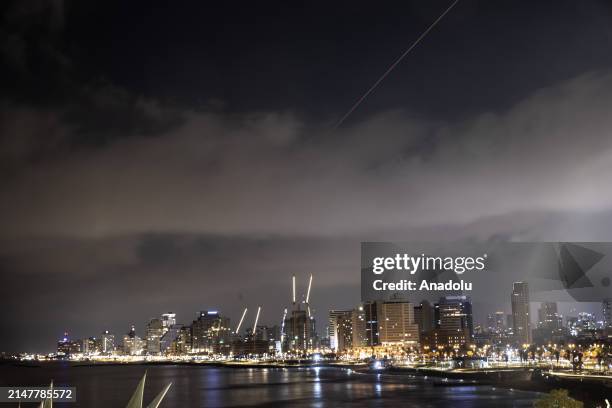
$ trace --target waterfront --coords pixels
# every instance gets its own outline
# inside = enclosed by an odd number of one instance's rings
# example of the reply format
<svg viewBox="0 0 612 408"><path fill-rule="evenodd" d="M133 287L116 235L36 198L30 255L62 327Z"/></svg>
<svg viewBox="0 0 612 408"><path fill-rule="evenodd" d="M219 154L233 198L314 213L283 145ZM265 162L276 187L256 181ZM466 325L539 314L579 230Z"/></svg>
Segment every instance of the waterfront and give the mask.
<svg viewBox="0 0 612 408"><path fill-rule="evenodd" d="M57 406L98 408L124 407L145 370L147 371L147 385L145 391L145 402L150 400L168 381L173 384L162 406L187 408L252 406L265 407L288 405L299 407L323 407L327 406L366 407L380 406L429 407L489 407L494 404L498 407L531 407L539 393L504 389L483 385L439 386L441 380L416 376L365 375L338 368L292 368L264 369L246 368L240 369L178 365L145 366L141 365L127 365L75 366L68 363L60 362L33 367L4 365L0 368L0 386L33 385L45 384L52 378L57 385L75 386L77 390L77 404L57 404Z"/></svg>

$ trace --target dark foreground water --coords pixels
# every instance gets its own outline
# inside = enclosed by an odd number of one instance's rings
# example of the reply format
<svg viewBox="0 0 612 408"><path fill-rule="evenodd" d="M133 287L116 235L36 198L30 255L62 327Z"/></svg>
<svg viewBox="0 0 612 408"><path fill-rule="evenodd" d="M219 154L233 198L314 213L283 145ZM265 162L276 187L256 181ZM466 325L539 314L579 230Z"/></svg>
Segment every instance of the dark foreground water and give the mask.
<svg viewBox="0 0 612 408"><path fill-rule="evenodd" d="M539 394L484 386L435 386L439 379L427 379L420 377L352 374L345 370L329 368L289 369L239 369L173 365L161 366L128 365L124 366L72 366L68 364L58 363L36 367L0 366L0 386L41 385L53 379L56 385L77 386L77 403L53 404L57 407L121 408L125 406L142 375L147 371L147 382L145 394L145 407L167 382L173 382L172 386L160 408L231 407L275 407L280 406L305 407L531 407ZM24 408L35 404L25 404Z"/></svg>

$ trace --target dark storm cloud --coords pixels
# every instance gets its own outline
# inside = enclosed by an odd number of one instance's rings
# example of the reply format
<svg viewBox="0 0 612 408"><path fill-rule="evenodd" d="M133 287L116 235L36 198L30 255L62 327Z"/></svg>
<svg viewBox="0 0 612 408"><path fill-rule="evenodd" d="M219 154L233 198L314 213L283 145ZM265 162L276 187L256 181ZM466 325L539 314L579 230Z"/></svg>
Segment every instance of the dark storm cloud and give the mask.
<svg viewBox="0 0 612 408"><path fill-rule="evenodd" d="M70 94L75 82L69 76L75 72L71 59L64 53L63 35L65 10L63 0L36 0L32 1L4 1L0 9L0 83L3 88L3 95L21 103L31 103L35 101L37 105L47 105L60 99L62 91Z"/></svg>
<svg viewBox="0 0 612 408"><path fill-rule="evenodd" d="M68 62L56 49L60 41L59 37L64 25L64 0L38 0L37 1L5 2L2 8L2 24L0 48L4 62L11 68L21 72L30 71L35 63L39 63L43 60L51 64L64 65Z"/></svg>
<svg viewBox="0 0 612 408"><path fill-rule="evenodd" d="M609 134L612 104L612 74L595 72L538 91L504 113L484 113L457 123L428 122L397 112L381 114L335 133L286 113L260 113L234 116L184 111L184 122L152 138L145 135L121 139L99 148L33 164L5 182L1 189L7 198L0 206L3 236L54 235L90 237L158 231L227 234L346 235L386 228L469 222L483 217L529 210L572 211L596 211L608 209L612 203L605 175L610 173L612 144Z"/></svg>
<svg viewBox="0 0 612 408"><path fill-rule="evenodd" d="M86 75L70 54L70 43L65 37L65 20L68 8L62 0L6 1L0 9L0 85L3 90L0 100L1 113L0 120L0 174L14 171L20 164L52 158L61 159L67 153L73 153L83 148L100 146L116 139L137 135L154 136L180 122L180 115L168 104L162 108L157 101L144 98L115 85L102 74Z"/></svg>

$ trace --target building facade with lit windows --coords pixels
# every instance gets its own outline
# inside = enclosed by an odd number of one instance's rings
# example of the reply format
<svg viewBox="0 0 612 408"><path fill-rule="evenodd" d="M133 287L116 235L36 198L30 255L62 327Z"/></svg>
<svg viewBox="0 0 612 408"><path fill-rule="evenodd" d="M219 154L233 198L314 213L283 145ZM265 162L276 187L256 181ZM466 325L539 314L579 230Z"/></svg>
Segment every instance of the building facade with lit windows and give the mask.
<svg viewBox="0 0 612 408"><path fill-rule="evenodd" d="M352 332L352 347L365 347L368 343L368 339L366 333L366 326L365 313L364 309L362 305L352 310L351 320Z"/></svg>
<svg viewBox="0 0 612 408"><path fill-rule="evenodd" d="M285 329L286 333L284 350L289 351L303 351L315 348L317 345L315 321L312 316L308 316L308 311L298 308L291 311L291 313L285 321Z"/></svg>
<svg viewBox="0 0 612 408"><path fill-rule="evenodd" d="M379 303L378 323L379 341L381 345L403 345L416 347L419 343L419 329L414 317L414 308L412 303L404 301L388 301Z"/></svg>
<svg viewBox="0 0 612 408"><path fill-rule="evenodd" d="M529 290L527 282L515 282L513 285L513 289L511 295L512 319L513 325L513 330L515 338L515 342L519 344L532 344L532 337L530 309L530 303Z"/></svg>
<svg viewBox="0 0 612 408"><path fill-rule="evenodd" d="M465 296L444 296L433 306L434 318L434 329L428 332L421 333L422 345L430 349L442 348L459 349L463 349L474 344L474 330L473 323L472 306L470 298Z"/></svg>
<svg viewBox="0 0 612 408"><path fill-rule="evenodd" d="M604 328L608 330L612 333L612 298L607 298L602 301L602 312Z"/></svg>
<svg viewBox="0 0 612 408"><path fill-rule="evenodd" d="M349 326L352 326L352 310L332 310L329 312L328 329L328 333L330 344L330 348L335 351L346 349L346 339L344 336L341 340L339 335L340 325L346 326L347 322L350 322ZM346 327L343 327L343 337L346 333ZM352 328L350 331L352 336ZM352 337L350 343L352 344Z"/></svg>
<svg viewBox="0 0 612 408"><path fill-rule="evenodd" d="M163 324L161 319L155 318L147 323L146 334L146 350L147 354L152 355L157 355L161 353L160 340L164 333L164 329Z"/></svg>
<svg viewBox="0 0 612 408"><path fill-rule="evenodd" d="M191 329L192 352L197 353L229 353L231 348L231 336L230 319L226 317L221 316L218 311L213 310L199 312L197 319L192 322Z"/></svg>

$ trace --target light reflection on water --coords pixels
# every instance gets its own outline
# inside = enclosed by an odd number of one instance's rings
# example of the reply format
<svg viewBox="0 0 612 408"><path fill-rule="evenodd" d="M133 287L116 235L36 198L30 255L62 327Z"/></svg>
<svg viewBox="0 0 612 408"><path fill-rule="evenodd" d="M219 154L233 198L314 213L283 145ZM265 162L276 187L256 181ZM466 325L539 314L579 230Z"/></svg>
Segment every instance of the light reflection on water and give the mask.
<svg viewBox="0 0 612 408"><path fill-rule="evenodd" d="M322 394L321 389L322 391L321 383L317 381L313 385L313 396L315 399L319 399L322 398Z"/></svg>
<svg viewBox="0 0 612 408"><path fill-rule="evenodd" d="M77 403L68 407L108 408L124 406L145 370L148 372L145 402L149 402L166 383L172 380L173 384L161 408L234 407L290 405L294 407L360 407L383 406L473 407L531 407L538 394L483 386L434 386L436 380L419 377L379 375L368 375L331 368L289 369L235 369L194 366L161 365L157 366L118 366L72 367L67 364L53 364L38 368L0 366L0 386L37 385L48 383L51 378L58 385L77 386Z"/></svg>

